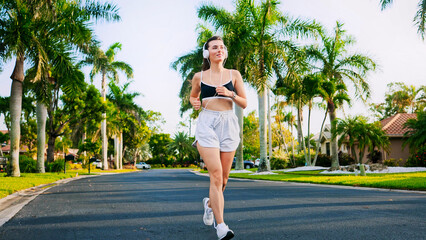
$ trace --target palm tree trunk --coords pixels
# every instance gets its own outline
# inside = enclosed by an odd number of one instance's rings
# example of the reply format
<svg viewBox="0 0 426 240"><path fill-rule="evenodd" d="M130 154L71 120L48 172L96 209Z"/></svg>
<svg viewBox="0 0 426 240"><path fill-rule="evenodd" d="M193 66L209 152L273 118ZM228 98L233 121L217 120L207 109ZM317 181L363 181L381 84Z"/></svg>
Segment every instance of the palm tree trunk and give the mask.
<svg viewBox="0 0 426 240"><path fill-rule="evenodd" d="M269 162L267 158L267 153L266 148L267 144L266 141L267 137L266 126L266 112L265 114L266 106L266 85L259 93L258 91L259 117L259 124L260 156L260 161L259 165L258 172L269 171L271 170Z"/></svg>
<svg viewBox="0 0 426 240"><path fill-rule="evenodd" d="M297 122L298 122L297 127L298 135L299 147L299 151L303 150L306 164L308 161L308 159L306 151L306 147L304 142L302 125L303 119L303 109L301 104L301 100L299 98L297 108L298 109L298 113Z"/></svg>
<svg viewBox="0 0 426 240"><path fill-rule="evenodd" d="M120 168L118 169L123 169L123 156L124 152L123 149L124 151L123 146L123 134L124 133L120 132L119 148L119 164Z"/></svg>
<svg viewBox="0 0 426 240"><path fill-rule="evenodd" d="M310 124L311 114L312 104L312 100L309 101L308 119L308 128L307 132L308 140L308 144L307 142L308 147L307 152L308 150L307 157L308 155L307 160L307 165L310 166L312 165L311 160L311 153L310 136Z"/></svg>
<svg viewBox="0 0 426 240"><path fill-rule="evenodd" d="M331 168L335 168L339 167L338 153L337 151L338 149L337 138L333 138L335 139L331 139L331 144L330 142L331 148L331 159L332 157L331 164ZM336 128L336 122L335 124L336 115L336 111L334 103L330 103L329 101L328 106L328 110L330 119L331 127L331 132L334 132Z"/></svg>
<svg viewBox="0 0 426 240"><path fill-rule="evenodd" d="M354 158L355 158L355 162L358 163L359 163L359 160L355 150L355 146L351 146L350 149L351 147L351 152Z"/></svg>
<svg viewBox="0 0 426 240"><path fill-rule="evenodd" d="M20 123L22 107L23 84L24 76L24 62L25 58L23 55L17 56L15 66L13 72L11 76L12 82L10 100L10 116L11 120L10 143L11 168L10 175L13 177L19 177L20 175L19 161L20 139Z"/></svg>
<svg viewBox="0 0 426 240"><path fill-rule="evenodd" d="M282 139L285 151L287 155L288 157L289 155L288 147L285 141L285 137L281 121L281 116L278 122L279 126L280 135ZM280 108L278 111L279 112L281 112Z"/></svg>
<svg viewBox="0 0 426 240"><path fill-rule="evenodd" d="M268 113L268 129L269 149L269 160L273 159L272 158L272 137L271 120L270 102L270 93L269 88L267 93Z"/></svg>
<svg viewBox="0 0 426 240"><path fill-rule="evenodd" d="M101 123L101 127L102 143L102 162L103 162L102 166L103 170L107 170L108 168L107 154L107 150L108 146L107 147L108 141L107 143L106 128L106 113L103 113L102 115L103 119ZM104 72L102 72L102 97L105 102L106 100L106 73Z"/></svg>
<svg viewBox="0 0 426 240"><path fill-rule="evenodd" d="M319 149L321 141L321 138L323 133L323 129L327 115L327 111L326 110L324 116L320 130L319 139L318 137L316 151L314 159L312 166L315 166L316 164L317 158L319 153Z"/></svg>
<svg viewBox="0 0 426 240"><path fill-rule="evenodd" d="M85 143L86 139L86 128L84 125L84 130L82 136L82 143ZM83 153L84 159L86 159L87 152L85 150Z"/></svg>
<svg viewBox="0 0 426 240"><path fill-rule="evenodd" d="M47 162L51 163L52 162L54 161L54 151L56 136L53 136L55 135L49 133L48 143L47 156Z"/></svg>
<svg viewBox="0 0 426 240"><path fill-rule="evenodd" d="M114 138L114 147L115 153L114 151L115 156L114 159L115 169L119 169L119 165L118 161L119 155L118 150L118 146L119 140L117 135L115 135Z"/></svg>
<svg viewBox="0 0 426 240"><path fill-rule="evenodd" d="M45 160L45 154L46 132L46 127L47 111L47 106L40 101L37 101L36 111L37 123L37 172L40 173L45 173L45 168L44 164Z"/></svg>
<svg viewBox="0 0 426 240"><path fill-rule="evenodd" d="M361 149L360 147L359 152L359 161L360 175L362 176L366 176L365 169L363 162L363 158L365 150L365 146L364 148Z"/></svg>
<svg viewBox="0 0 426 240"><path fill-rule="evenodd" d="M300 103L300 99L297 104L297 112L298 110L297 117L297 134L298 132L299 151L302 151L303 149L303 132L302 128L303 116L303 110Z"/></svg>
<svg viewBox="0 0 426 240"><path fill-rule="evenodd" d="M240 142L238 147L236 151L236 157L235 170L240 170L244 169L243 158L243 119L244 117L242 108L235 104L235 112L238 118L238 122L240 129L239 135L240 137Z"/></svg>

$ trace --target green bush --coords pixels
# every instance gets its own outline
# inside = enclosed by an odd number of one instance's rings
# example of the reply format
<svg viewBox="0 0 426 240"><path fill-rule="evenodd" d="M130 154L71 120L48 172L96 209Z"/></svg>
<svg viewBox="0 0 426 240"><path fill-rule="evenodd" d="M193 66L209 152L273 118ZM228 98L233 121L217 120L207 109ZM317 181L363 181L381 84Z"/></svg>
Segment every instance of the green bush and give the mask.
<svg viewBox="0 0 426 240"><path fill-rule="evenodd" d="M62 158L51 163L45 163L46 168L46 172L63 172L64 170L64 161ZM66 168L67 170L72 168L71 167L70 165L67 161Z"/></svg>
<svg viewBox="0 0 426 240"><path fill-rule="evenodd" d="M403 161L403 159L399 158L401 159L397 159L389 158L391 159L387 159L383 161L383 164L387 166L401 166L401 165Z"/></svg>
<svg viewBox="0 0 426 240"><path fill-rule="evenodd" d="M148 163L150 164L152 168L166 168L166 165L162 164L154 164Z"/></svg>
<svg viewBox="0 0 426 240"><path fill-rule="evenodd" d="M37 171L37 161L30 158L29 158L22 160L20 158L20 169L21 173L36 173Z"/></svg>
<svg viewBox="0 0 426 240"><path fill-rule="evenodd" d="M325 154L318 154L316 165L316 166L329 167L331 166L331 157ZM339 160L340 162L340 159Z"/></svg>
<svg viewBox="0 0 426 240"><path fill-rule="evenodd" d="M305 160L304 154L302 153L298 153L300 154L296 154L294 155L290 154L290 166L292 167L305 166L306 161Z"/></svg>
<svg viewBox="0 0 426 240"><path fill-rule="evenodd" d="M20 154L19 159L19 168L21 173L36 173L37 171L37 161L25 155ZM10 175L11 175L11 165L10 156L8 161L7 168L7 174Z"/></svg>
<svg viewBox="0 0 426 240"><path fill-rule="evenodd" d="M355 164L355 159L353 157L346 153L339 152L338 156L339 160L339 165L346 166L350 165ZM330 159L330 167L331 165L331 157Z"/></svg>
<svg viewBox="0 0 426 240"><path fill-rule="evenodd" d="M407 161L405 165L407 167L426 167L426 146L419 148L414 154L413 153Z"/></svg>
<svg viewBox="0 0 426 240"><path fill-rule="evenodd" d="M285 168L289 165L289 160L287 159L277 158L273 157L270 161L270 165L272 170L284 169Z"/></svg>
<svg viewBox="0 0 426 240"><path fill-rule="evenodd" d="M147 161L148 164L153 165L157 164L172 165L174 162L174 160L172 156L168 155L166 156L155 156Z"/></svg>

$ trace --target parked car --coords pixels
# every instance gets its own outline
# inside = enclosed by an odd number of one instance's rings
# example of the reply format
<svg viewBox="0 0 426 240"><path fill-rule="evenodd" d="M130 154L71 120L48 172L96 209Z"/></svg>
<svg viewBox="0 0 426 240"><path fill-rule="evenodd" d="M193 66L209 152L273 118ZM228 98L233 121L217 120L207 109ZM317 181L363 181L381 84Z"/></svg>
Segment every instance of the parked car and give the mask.
<svg viewBox="0 0 426 240"><path fill-rule="evenodd" d="M257 158L254 162L254 166L257 167L259 167L260 159L261 158ZM269 156L267 156L267 159L269 159Z"/></svg>
<svg viewBox="0 0 426 240"><path fill-rule="evenodd" d="M150 169L151 167L150 165L144 162L139 162L141 163L136 163L136 168L141 169Z"/></svg>
<svg viewBox="0 0 426 240"><path fill-rule="evenodd" d="M247 169L254 168L254 164L253 162L248 160L244 160L244 168ZM235 159L235 156L232 164L232 168L235 168L236 157Z"/></svg>
<svg viewBox="0 0 426 240"><path fill-rule="evenodd" d="M254 161L254 165L255 167L259 167L260 159L259 158Z"/></svg>
<svg viewBox="0 0 426 240"><path fill-rule="evenodd" d="M91 163L91 164L96 166L96 168L102 168L102 161L100 159L92 158L89 160Z"/></svg>

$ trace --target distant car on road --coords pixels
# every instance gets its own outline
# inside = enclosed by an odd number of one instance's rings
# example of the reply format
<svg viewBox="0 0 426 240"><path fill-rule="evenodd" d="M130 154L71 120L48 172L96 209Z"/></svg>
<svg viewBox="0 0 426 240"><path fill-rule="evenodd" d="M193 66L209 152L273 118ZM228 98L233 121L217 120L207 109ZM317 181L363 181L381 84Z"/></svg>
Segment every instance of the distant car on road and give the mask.
<svg viewBox="0 0 426 240"><path fill-rule="evenodd" d="M144 162L139 162L141 163L136 163L136 168L141 169L150 169L151 167L150 165Z"/></svg>
<svg viewBox="0 0 426 240"><path fill-rule="evenodd" d="M248 160L244 160L244 168L247 169L254 168L254 164L253 162ZM232 164L232 168L235 168L235 165L236 159L235 157Z"/></svg>

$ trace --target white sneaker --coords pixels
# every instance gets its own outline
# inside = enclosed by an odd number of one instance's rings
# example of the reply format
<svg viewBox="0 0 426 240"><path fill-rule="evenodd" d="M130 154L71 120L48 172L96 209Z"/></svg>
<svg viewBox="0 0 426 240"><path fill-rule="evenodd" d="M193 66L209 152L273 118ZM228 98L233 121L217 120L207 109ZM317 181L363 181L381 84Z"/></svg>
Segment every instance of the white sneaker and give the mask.
<svg viewBox="0 0 426 240"><path fill-rule="evenodd" d="M228 240L233 238L234 236L234 232L231 230L229 228L225 223L221 223L215 227L217 231L217 235L219 240Z"/></svg>
<svg viewBox="0 0 426 240"><path fill-rule="evenodd" d="M212 225L214 221L214 217L212 209L208 207L209 197L208 199L207 197L203 199L203 204L204 210L203 221L205 225Z"/></svg>

